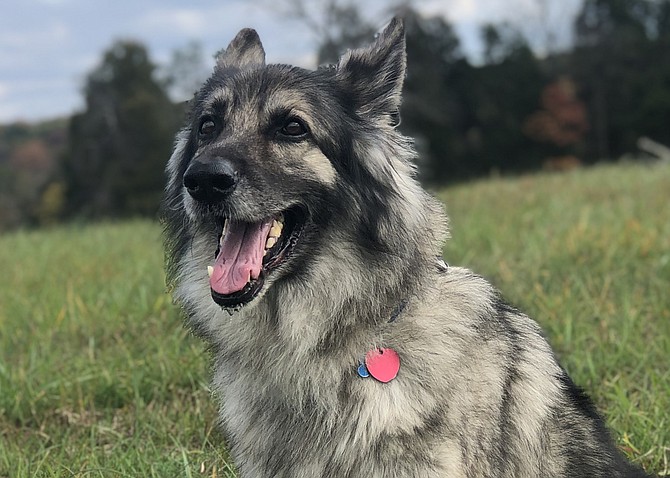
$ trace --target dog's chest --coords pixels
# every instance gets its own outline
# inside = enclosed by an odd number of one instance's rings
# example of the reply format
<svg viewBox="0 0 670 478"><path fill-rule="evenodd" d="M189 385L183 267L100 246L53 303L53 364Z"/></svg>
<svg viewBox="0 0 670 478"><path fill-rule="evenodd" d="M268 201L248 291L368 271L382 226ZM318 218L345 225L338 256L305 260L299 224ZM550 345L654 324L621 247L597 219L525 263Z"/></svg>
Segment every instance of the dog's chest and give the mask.
<svg viewBox="0 0 670 478"><path fill-rule="evenodd" d="M308 369L300 373L287 373L286 367L275 370L269 363L265 372L220 362L215 374L215 386L221 397L220 415L232 454L243 478L272 476L276 477L317 476L325 478L357 477L422 477L443 476L446 441L431 430L435 423L427 423L427 410L435 403L424 403L419 407L401 379L386 383L360 377L356 372L356 364L351 364L346 371L330 369L332 376L328 379L328 366L322 365L313 377ZM421 448L422 460L417 460L414 450Z"/></svg>

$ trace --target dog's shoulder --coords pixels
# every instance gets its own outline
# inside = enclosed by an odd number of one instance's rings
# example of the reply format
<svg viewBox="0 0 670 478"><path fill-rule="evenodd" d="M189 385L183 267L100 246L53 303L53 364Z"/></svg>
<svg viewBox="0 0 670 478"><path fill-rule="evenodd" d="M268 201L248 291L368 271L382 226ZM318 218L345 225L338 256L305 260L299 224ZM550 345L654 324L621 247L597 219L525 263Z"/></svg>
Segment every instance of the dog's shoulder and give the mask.
<svg viewBox="0 0 670 478"><path fill-rule="evenodd" d="M506 357L514 362L525 361L531 363L540 357L545 369L556 372L554 356L541 328L537 322L508 303L491 283L483 277L466 268L449 266L437 270L432 276L429 289L425 291L426 295L417 305L415 311L417 323L425 323L428 328L440 332L448 343L447 348L460 347L464 356L468 356L473 348L479 350L490 350L492 354Z"/></svg>
<svg viewBox="0 0 670 478"><path fill-rule="evenodd" d="M501 301L498 291L483 277L466 268L452 266L440 267L431 273L429 290L427 292L431 297L425 302L425 306L434 313L457 314L461 320L479 320L483 317L489 317L498 313L498 309L504 308L505 304Z"/></svg>

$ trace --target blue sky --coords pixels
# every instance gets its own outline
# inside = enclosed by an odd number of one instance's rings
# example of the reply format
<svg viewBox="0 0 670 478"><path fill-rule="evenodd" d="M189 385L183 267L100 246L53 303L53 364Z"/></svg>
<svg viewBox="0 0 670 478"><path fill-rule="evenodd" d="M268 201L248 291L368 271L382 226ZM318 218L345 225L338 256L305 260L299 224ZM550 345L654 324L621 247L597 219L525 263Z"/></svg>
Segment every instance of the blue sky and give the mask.
<svg viewBox="0 0 670 478"><path fill-rule="evenodd" d="M308 67L314 67L315 38L304 25L286 15L288 0L194 0L190 2L171 0L4 0L0 4L0 122L43 119L66 115L82 107L81 89L87 74L99 61L102 51L119 38L139 40L147 45L154 61L158 63L168 62L172 52L193 40L200 42L208 56L225 46L240 28L253 27L258 31L264 44L269 62L286 62ZM567 39L570 19L576 10L580 0L416 0L416 8L425 13L444 15L456 28L467 52L476 57L481 47L478 36L479 26L485 22L512 21L523 26L530 36L536 35L538 25L550 23L560 38ZM396 2L389 0L369 0L360 4L366 15L382 27L388 19L387 8ZM319 5L318 0L306 0L305 5Z"/></svg>

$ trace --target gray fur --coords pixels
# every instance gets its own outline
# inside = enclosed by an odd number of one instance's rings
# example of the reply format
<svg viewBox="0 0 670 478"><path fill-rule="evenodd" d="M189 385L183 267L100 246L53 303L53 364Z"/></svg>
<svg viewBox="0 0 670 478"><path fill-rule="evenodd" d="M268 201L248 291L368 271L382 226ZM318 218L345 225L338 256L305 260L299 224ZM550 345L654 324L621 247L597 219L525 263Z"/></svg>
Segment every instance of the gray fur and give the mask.
<svg viewBox="0 0 670 478"><path fill-rule="evenodd" d="M177 301L185 308L191 327L211 345L214 364L213 387L220 402L221 425L242 478L251 478L607 477L646 476L623 459L592 405L561 368L535 321L507 305L487 282L466 269L441 267L437 258L447 237L446 218L439 203L425 192L413 177L414 149L394 127L405 69L403 23L395 19L370 47L347 53L335 68L312 72L282 65L264 65L261 43L253 30L243 30L222 55L213 76L194 99L191 122L182 130L167 168L168 180L164 212L169 275ZM297 204L307 210L307 222L290 258L268 277L259 295L236 311L224 310L212 300L207 274L219 233L213 217L226 216L255 222ZM240 169L239 184L225 203L200 205L181 186L184 172L193 158L203 161L229 160ZM386 384L357 376L356 367L366 352L376 347L391 347L401 356L398 378ZM272 121L281 112L301 118L309 127L308 140L279 142ZM195 133L202 115L215 116L222 123L217 138L203 143ZM394 322L388 323L394 311L405 299L408 303Z"/></svg>
<svg viewBox="0 0 670 478"><path fill-rule="evenodd" d="M225 69L229 67L244 68L262 67L265 63L265 52L256 31L252 29L243 29L238 34L231 42L227 48L219 52L216 56L216 69Z"/></svg>

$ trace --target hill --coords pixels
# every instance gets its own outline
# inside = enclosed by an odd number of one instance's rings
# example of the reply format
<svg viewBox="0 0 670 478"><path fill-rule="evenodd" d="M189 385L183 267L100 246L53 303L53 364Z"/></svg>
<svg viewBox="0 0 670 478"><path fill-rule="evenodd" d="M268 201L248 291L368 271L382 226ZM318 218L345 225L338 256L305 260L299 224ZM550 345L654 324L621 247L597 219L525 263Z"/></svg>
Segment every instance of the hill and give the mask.
<svg viewBox="0 0 670 478"><path fill-rule="evenodd" d="M222 439L216 429L214 405L208 386L208 360L204 347L183 328L181 318L165 292L159 225L148 221L69 226L0 236L0 379L0 477L123 476L234 476ZM438 191L451 217L452 238L444 249L448 263L468 266L493 280L509 301L538 319L568 372L594 397L625 451L649 470L667 474L670 445L670 217L670 165L635 165L601 166L564 174L546 174L481 181Z"/></svg>

